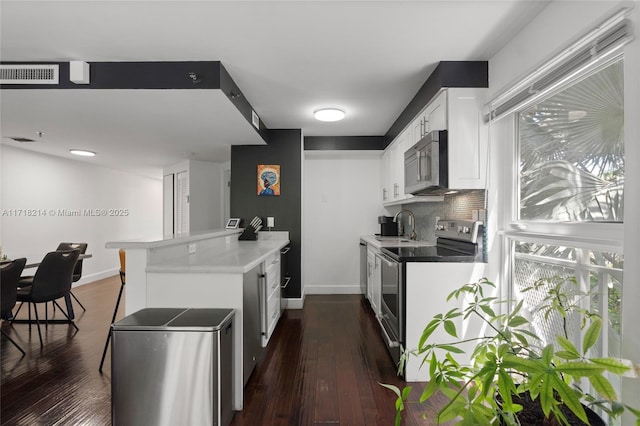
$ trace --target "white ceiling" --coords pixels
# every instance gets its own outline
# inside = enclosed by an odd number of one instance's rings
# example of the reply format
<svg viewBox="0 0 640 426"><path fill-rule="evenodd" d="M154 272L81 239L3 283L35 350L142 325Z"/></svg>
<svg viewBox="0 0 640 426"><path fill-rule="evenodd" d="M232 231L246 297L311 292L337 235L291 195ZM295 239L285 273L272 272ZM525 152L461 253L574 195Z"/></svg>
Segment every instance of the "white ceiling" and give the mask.
<svg viewBox="0 0 640 426"><path fill-rule="evenodd" d="M488 60L546 5L547 1L227 1L0 1L0 60L5 61L221 61L268 128L302 128L304 135L383 135L441 60ZM255 133L218 90L3 90L0 96L2 144L18 145L6 137L19 136L37 139L36 131L45 133L39 142L18 146L68 158L69 148L83 148L98 151L98 157L81 160L158 177L162 168L187 156L215 161L227 161L231 143L258 143ZM313 110L329 106L341 107L348 115L341 123L320 123L311 118Z"/></svg>

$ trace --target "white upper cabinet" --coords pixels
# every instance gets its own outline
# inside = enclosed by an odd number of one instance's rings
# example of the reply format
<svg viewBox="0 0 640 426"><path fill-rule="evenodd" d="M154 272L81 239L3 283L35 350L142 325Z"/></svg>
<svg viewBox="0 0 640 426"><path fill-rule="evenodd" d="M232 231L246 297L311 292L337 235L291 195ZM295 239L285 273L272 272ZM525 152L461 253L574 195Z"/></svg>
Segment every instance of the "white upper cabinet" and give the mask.
<svg viewBox="0 0 640 426"><path fill-rule="evenodd" d="M482 94L487 89L477 88L447 88L440 91L432 100L394 140L386 149L382 158L382 201L386 204L398 204L399 202L436 201L443 198L436 196L417 197L404 193L404 152L428 133L435 130L448 130L448 153L449 189L480 189L485 187L487 132L486 126L481 118Z"/></svg>
<svg viewBox="0 0 640 426"><path fill-rule="evenodd" d="M383 203L394 203L398 201L405 200L413 197L412 195L404 193L404 153L412 144L411 134L412 136L411 128L407 128L387 147L382 156L381 166L382 182L382 199Z"/></svg>
<svg viewBox="0 0 640 426"><path fill-rule="evenodd" d="M391 172L390 168L391 164L391 149L386 149L383 153L381 160L381 182L382 186L381 195L383 203L391 201L391 191L392 179L390 174Z"/></svg>
<svg viewBox="0 0 640 426"><path fill-rule="evenodd" d="M442 91L429 105L426 109L426 118L427 128L426 133L435 130L444 130L448 128L447 123L447 109L448 105L447 100L447 91Z"/></svg>
<svg viewBox="0 0 640 426"><path fill-rule="evenodd" d="M482 95L487 89L469 88L449 88L447 92L448 112L447 117L448 145L449 189L485 189L485 178L486 172L488 135L487 128L481 116L483 99Z"/></svg>
<svg viewBox="0 0 640 426"><path fill-rule="evenodd" d="M411 130L411 143L407 148L419 141L421 139L428 133L434 130L447 130L447 95L446 91L441 91L418 115L412 122L409 127Z"/></svg>

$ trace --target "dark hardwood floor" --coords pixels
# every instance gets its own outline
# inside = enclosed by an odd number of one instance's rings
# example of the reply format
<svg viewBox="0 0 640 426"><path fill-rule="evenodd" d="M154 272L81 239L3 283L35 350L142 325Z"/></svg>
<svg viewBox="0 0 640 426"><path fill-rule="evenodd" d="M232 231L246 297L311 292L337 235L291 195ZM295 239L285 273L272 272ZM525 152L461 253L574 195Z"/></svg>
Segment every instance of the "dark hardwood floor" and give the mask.
<svg viewBox="0 0 640 426"><path fill-rule="evenodd" d="M44 348L40 348L37 330L34 323L29 333L29 324L15 324L11 327L4 320L2 326L25 350L26 356L22 357L19 351L3 338L1 346L0 419L2 425L107 425L111 423L109 357L103 376L97 371L120 285L118 276L75 288L74 293L87 309L86 313L73 301L78 333L68 324L49 324L46 328L42 325ZM18 318L27 318L26 304L20 312ZM54 314L57 319L65 318L59 311ZM39 309L42 318L45 309Z"/></svg>
<svg viewBox="0 0 640 426"><path fill-rule="evenodd" d="M245 409L234 416L232 425L393 425L395 396L378 383L403 384L396 376L371 310L361 296L307 296L304 310L288 310L278 325L263 359L254 372L245 389ZM1 366L0 424L5 425L105 425L111 424L110 405L110 358L105 362L104 374L98 373L100 359L119 286L119 279L114 277L76 288L74 293L88 309L85 313L75 304L79 333L67 324L51 324L43 330L44 348L40 349L37 331L34 325L30 333L28 324L10 325L3 321L2 327L27 351L23 358L18 350L3 338L0 350ZM430 425L434 409L420 405L411 405L402 424L409 425ZM26 318L26 306L19 315ZM58 311L56 318L62 317Z"/></svg>

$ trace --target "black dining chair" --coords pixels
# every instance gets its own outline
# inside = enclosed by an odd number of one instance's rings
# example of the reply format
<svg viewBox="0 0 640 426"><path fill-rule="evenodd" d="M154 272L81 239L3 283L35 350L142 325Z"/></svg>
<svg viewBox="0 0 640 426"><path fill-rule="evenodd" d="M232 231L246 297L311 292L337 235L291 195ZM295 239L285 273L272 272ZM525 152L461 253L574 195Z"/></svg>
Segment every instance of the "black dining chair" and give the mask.
<svg viewBox="0 0 640 426"><path fill-rule="evenodd" d="M72 325L76 330L80 330L69 316L59 305L56 300L68 295L71 290L73 270L80 254L79 250L70 250L68 251L56 251L47 253L38 267L32 281L30 286L22 287L17 290L17 301L35 305L35 316L41 347L43 346L40 324L37 309L37 303L53 302L63 314L66 318L68 323Z"/></svg>
<svg viewBox="0 0 640 426"><path fill-rule="evenodd" d="M112 325L115 321L126 281L126 257L125 250L121 249L119 250L120 268L120 278L121 284L119 292L115 306L111 323ZM103 369L103 366L108 348L111 337L111 329L109 329L106 341L101 360L99 368L99 372L101 373Z"/></svg>
<svg viewBox="0 0 640 426"><path fill-rule="evenodd" d="M87 249L88 245L87 243L77 243L63 242L58 245L57 250L79 250L81 254L85 254ZM79 259L76 263L73 273L73 278L72 282L76 282L80 280L82 276L82 272L83 260ZM80 306L85 312L87 310L80 301L71 290L70 294L73 298Z"/></svg>
<svg viewBox="0 0 640 426"><path fill-rule="evenodd" d="M26 258L20 258L14 260L9 264L1 268L0 273L1 300L0 301L0 318L5 319L9 317L14 306L15 306L17 299L17 287L16 285L26 263ZM5 337L24 355L26 354L23 349L2 329L1 334Z"/></svg>
<svg viewBox="0 0 640 426"><path fill-rule="evenodd" d="M75 243L63 242L58 245L57 250L79 250L81 254L85 254L88 246L88 243ZM82 275L82 270L83 260L79 259L76 263L73 273L73 278L72 282L76 282L79 281ZM31 285L34 277L32 276L21 276L18 282L18 288L26 287ZM72 296L84 311L87 310L71 290L68 295ZM70 299L67 301L68 305L68 310L73 308L69 308L71 301ZM45 307L45 317L48 317L48 311ZM73 317L73 312L72 311L70 316ZM55 312L55 305L52 306ZM22 306L21 304L19 310Z"/></svg>

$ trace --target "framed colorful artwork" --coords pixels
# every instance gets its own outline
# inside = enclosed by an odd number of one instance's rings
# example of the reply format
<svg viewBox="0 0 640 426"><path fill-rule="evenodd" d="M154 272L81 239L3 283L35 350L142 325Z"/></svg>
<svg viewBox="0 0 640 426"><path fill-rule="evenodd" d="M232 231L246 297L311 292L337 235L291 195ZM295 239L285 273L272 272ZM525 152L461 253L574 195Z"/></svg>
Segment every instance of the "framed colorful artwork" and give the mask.
<svg viewBox="0 0 640 426"><path fill-rule="evenodd" d="M280 165L258 165L257 172L257 194L261 196L280 196Z"/></svg>

